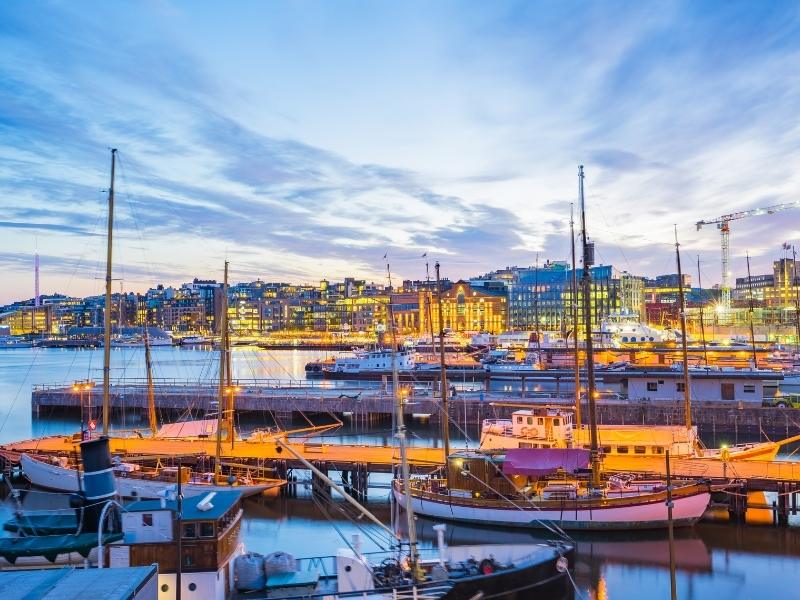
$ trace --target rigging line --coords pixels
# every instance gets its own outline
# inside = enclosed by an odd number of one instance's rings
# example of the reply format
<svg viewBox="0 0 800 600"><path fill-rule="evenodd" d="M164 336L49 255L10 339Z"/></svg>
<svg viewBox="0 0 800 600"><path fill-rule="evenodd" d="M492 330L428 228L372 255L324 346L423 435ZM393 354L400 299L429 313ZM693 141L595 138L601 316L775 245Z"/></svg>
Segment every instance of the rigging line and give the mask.
<svg viewBox="0 0 800 600"><path fill-rule="evenodd" d="M117 156L117 160L120 171L120 178L123 183L123 191L122 195L127 203L140 241L142 245L141 249L142 251L146 269L150 280L154 280L153 274L150 268L152 262L150 261L144 237L140 223L140 219L136 210L134 204L131 200L131 194L127 191L131 186L129 185L125 166L127 162L125 159L124 163L121 155L118 151Z"/></svg>

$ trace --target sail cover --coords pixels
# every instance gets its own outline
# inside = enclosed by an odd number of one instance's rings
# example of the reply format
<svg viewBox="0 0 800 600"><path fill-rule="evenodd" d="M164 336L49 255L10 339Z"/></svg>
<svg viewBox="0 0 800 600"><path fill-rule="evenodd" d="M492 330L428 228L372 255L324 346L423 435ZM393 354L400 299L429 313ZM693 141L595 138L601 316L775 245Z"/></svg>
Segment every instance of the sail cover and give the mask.
<svg viewBox="0 0 800 600"><path fill-rule="evenodd" d="M507 450L503 464L503 473L509 475L521 475L535 477L550 475L561 469L567 472L573 472L579 469L586 469L590 462L590 450L575 448L521 448Z"/></svg>

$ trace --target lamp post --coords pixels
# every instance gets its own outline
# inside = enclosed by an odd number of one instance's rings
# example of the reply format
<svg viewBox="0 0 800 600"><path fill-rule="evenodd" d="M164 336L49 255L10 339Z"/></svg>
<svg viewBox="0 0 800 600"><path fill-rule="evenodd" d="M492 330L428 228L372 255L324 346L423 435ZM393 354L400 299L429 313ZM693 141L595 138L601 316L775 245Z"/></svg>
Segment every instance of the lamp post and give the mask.
<svg viewBox="0 0 800 600"><path fill-rule="evenodd" d="M80 380L73 382L72 391L78 393L79 397L81 417L81 440L91 439L91 432L87 426L91 421L91 393L89 393L89 403L87 412L84 409L84 392L91 392L94 386L94 382L87 380Z"/></svg>

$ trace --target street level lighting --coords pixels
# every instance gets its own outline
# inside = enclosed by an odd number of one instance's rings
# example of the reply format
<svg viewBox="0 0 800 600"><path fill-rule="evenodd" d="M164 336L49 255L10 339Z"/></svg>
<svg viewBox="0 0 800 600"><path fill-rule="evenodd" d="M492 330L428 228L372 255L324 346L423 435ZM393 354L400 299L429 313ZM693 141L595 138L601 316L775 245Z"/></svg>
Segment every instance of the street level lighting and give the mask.
<svg viewBox="0 0 800 600"><path fill-rule="evenodd" d="M89 380L78 380L73 383L72 391L78 393L79 397L81 417L81 440L91 439L91 432L94 428L92 421L91 391L94 386L94 382ZM88 410L84 411L84 392L88 392Z"/></svg>

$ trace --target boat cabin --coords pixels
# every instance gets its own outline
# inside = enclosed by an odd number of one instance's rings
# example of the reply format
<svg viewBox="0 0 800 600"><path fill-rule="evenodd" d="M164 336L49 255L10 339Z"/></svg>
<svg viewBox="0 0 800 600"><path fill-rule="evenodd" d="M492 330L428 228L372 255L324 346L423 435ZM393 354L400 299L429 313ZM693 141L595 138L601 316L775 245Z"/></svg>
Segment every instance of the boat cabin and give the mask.
<svg viewBox="0 0 800 600"><path fill-rule="evenodd" d="M182 594L186 597L214 598L220 600L227 598L232 588L230 564L237 548L242 510L241 493L237 491L217 491L203 495L184 498L182 504L182 519L179 526L177 518L177 502L175 498L136 501L126 505L122 515L123 539L107 547L107 564L112 567L144 566L159 563L159 600L175 598L175 573L177 569L177 540L181 537Z"/></svg>
<svg viewBox="0 0 800 600"><path fill-rule="evenodd" d="M355 374L363 372L391 372L392 366L392 349L382 349L370 351L356 351L354 356L336 358L333 367L333 372ZM414 351L403 350L395 353L395 358L398 370L407 371L414 368Z"/></svg>
<svg viewBox="0 0 800 600"><path fill-rule="evenodd" d="M511 419L485 419L482 424L480 450L498 450L536 448L577 448L588 449L590 445L590 431L587 427L577 428L573 422L574 415L572 408L544 406L512 412ZM601 453L605 455L630 455L663 456L668 449L673 456L693 456L699 444L696 426L688 429L681 425L656 425L643 427L636 425L600 425L598 429L598 442Z"/></svg>
<svg viewBox="0 0 800 600"><path fill-rule="evenodd" d="M569 447L573 440L573 411L558 407L543 406L513 412L510 419L487 419L482 422L481 449L503 449L510 446L483 445L498 436L516 438L520 443L512 447L527 448L560 448Z"/></svg>

